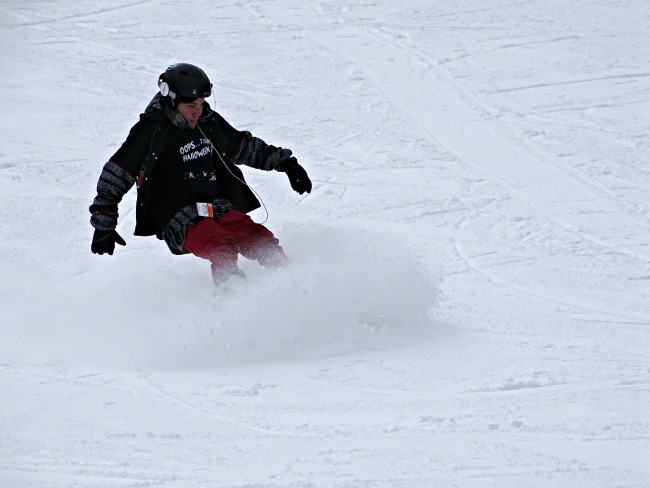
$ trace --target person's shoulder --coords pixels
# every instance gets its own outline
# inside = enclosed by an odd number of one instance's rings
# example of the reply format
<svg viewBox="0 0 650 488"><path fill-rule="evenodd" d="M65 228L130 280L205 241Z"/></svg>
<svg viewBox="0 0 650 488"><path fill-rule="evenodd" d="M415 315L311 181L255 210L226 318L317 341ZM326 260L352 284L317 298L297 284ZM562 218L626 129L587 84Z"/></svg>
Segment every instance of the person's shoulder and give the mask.
<svg viewBox="0 0 650 488"><path fill-rule="evenodd" d="M205 117L205 121L214 128L218 131L223 132L239 132L219 113L213 110L212 110L210 114Z"/></svg>
<svg viewBox="0 0 650 488"><path fill-rule="evenodd" d="M155 110L151 111L147 111L142 114L141 112L138 123L144 126L154 126L154 127L158 125L166 120L165 114L160 111Z"/></svg>
<svg viewBox="0 0 650 488"><path fill-rule="evenodd" d="M161 126L165 123L167 119L161 113L162 117L158 117L154 116L154 113L142 113L139 119L133 127L133 128L139 132L146 133L153 133L155 129Z"/></svg>
<svg viewBox="0 0 650 488"><path fill-rule="evenodd" d="M128 143L133 143L139 141L145 142L151 140L156 130L162 123L141 115L139 119L131 128L128 135L127 140Z"/></svg>
<svg viewBox="0 0 650 488"><path fill-rule="evenodd" d="M214 110L210 109L210 111L205 115L202 118L205 122L210 123L220 123L225 122L224 118L221 114Z"/></svg>

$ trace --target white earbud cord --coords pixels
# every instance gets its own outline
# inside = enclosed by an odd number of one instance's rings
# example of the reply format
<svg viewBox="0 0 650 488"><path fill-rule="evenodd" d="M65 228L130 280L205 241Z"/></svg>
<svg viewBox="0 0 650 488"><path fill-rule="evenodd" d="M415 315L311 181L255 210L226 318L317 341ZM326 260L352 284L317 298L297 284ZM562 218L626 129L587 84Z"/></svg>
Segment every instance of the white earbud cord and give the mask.
<svg viewBox="0 0 650 488"><path fill-rule="evenodd" d="M255 195L259 200L266 214L265 219L258 224L262 224L266 223L269 217L269 213L267 208L262 198L255 189L251 187L248 183L240 178L232 172L224 160L220 153L216 148L212 142L210 138L207 137L201 128L197 122L197 127L205 139L209 141L211 148L212 153L216 153L219 159L224 166L231 175L240 182L248 187Z"/></svg>

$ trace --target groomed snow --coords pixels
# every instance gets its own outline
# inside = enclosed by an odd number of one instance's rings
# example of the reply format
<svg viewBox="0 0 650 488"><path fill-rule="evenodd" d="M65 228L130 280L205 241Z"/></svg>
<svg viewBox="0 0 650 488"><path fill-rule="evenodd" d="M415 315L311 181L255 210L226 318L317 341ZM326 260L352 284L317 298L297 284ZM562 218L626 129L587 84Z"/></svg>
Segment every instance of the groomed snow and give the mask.
<svg viewBox="0 0 650 488"><path fill-rule="evenodd" d="M645 0L317 1L28 1L5 0L0 7L0 90L4 117L0 125L0 488L144 487L305 488L557 488L647 488L650 483L650 61L650 4ZM118 230L128 243L112 256L93 256L88 211L102 166L121 143L156 90L157 75L174 62L198 63L212 77L217 95L209 102L233 124L275 145L291 148L312 177L315 190L306 197L292 192L285 175L244 170L269 210L267 225L279 237L292 262L285 270L269 271L243 259L247 280L215 295L207 263L191 256L174 257L158 239L133 237L135 190L122 201ZM262 210L251 214L257 222L267 218Z"/></svg>

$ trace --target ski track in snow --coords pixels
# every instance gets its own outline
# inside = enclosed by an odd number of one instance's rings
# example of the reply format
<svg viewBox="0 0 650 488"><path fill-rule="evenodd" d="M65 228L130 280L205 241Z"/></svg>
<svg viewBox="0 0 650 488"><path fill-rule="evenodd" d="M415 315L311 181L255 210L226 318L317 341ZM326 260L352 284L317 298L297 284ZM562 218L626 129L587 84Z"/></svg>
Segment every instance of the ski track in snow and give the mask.
<svg viewBox="0 0 650 488"><path fill-rule="evenodd" d="M409 487L650 487L650 232L650 151L650 63L646 57L650 4L640 0L446 2L238 2L220 5L204 2L8 2L0 6L3 78L0 82L8 115L1 123L0 171L3 280L0 284L0 487L8 487ZM155 91L155 78L168 64L183 61L202 65L214 81L216 96L211 102L232 123L274 144L292 148L315 182L311 196L292 194L285 177L245 170L248 181L262 196L270 212L268 222L293 260L286 270L270 272L244 260L248 281L214 296L206 264L191 257L173 257L157 239L133 238L134 190L121 202L119 230L129 244L111 257L91 255L88 209L99 172Z"/></svg>

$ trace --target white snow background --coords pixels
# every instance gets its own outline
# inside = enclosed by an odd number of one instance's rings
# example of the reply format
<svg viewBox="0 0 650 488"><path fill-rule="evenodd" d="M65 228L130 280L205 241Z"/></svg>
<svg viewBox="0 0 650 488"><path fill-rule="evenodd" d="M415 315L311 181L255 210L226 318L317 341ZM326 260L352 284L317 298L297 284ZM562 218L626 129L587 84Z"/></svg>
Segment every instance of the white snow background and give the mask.
<svg viewBox="0 0 650 488"><path fill-rule="evenodd" d="M540 487L650 487L650 3L645 0L319 1L3 1L0 7L0 89L3 113L0 129L0 487L156 487L301 488ZM249 280L214 297L208 263L191 256L174 257L157 238L133 238L135 189L122 202L118 230L128 243L112 256L91 255L88 210L102 166L121 143L156 90L157 75L176 61L203 66L216 86L212 105L233 124L275 145L291 148L310 174L315 187L309 196L294 194L285 175L244 169L248 180L269 207L268 223L293 261L285 270L269 271L242 259Z"/></svg>

